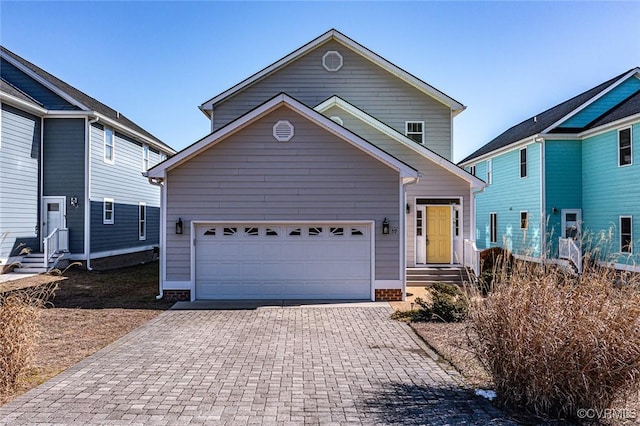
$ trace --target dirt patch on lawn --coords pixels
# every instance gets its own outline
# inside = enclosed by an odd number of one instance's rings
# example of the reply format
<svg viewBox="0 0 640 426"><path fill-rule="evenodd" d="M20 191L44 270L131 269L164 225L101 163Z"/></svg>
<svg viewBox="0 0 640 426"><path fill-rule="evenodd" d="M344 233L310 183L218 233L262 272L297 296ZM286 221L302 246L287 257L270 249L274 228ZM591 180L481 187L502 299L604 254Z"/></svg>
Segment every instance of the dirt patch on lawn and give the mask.
<svg viewBox="0 0 640 426"><path fill-rule="evenodd" d="M40 285L57 280L59 287L49 307L41 311L38 321L39 333L37 346L30 366L20 378L18 388L9 395L0 395L0 404L4 404L15 397L40 384L83 359L108 345L159 314L171 306L173 302L159 301L155 299L158 289L158 261L142 265L104 272L91 272L79 269L68 270L65 277L54 277L41 275L0 284L0 292Z"/></svg>

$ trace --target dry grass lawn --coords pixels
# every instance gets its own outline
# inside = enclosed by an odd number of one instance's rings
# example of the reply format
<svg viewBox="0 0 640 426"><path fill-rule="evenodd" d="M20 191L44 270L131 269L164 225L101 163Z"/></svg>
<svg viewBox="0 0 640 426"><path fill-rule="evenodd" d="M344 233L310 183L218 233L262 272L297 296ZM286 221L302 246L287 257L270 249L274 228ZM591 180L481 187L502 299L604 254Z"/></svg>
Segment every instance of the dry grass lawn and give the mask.
<svg viewBox="0 0 640 426"><path fill-rule="evenodd" d="M3 404L54 376L83 359L101 349L157 315L171 306L172 302L158 301L154 298L158 290L158 262L152 262L147 264L105 272L90 272L78 269L70 269L63 278L41 275L0 284L0 293L30 286L35 286L57 280L59 287L49 307L42 310L38 321L40 331L34 357L30 366L20 378L18 387L12 394L0 395L0 404Z"/></svg>

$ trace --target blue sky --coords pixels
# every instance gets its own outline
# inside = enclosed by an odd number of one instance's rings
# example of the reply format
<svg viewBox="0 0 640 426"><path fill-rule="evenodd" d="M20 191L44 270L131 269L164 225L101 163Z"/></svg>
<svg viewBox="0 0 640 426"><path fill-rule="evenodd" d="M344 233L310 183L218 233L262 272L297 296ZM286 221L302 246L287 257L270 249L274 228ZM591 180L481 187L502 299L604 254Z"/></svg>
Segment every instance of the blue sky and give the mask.
<svg viewBox="0 0 640 426"><path fill-rule="evenodd" d="M17 2L0 0L0 42L6 47L72 85L121 112L176 149L181 149L207 134L210 126L197 106L332 28L336 29L469 107L454 120L454 160L459 160L513 125L640 64L640 2L217 2L141 2Z"/></svg>

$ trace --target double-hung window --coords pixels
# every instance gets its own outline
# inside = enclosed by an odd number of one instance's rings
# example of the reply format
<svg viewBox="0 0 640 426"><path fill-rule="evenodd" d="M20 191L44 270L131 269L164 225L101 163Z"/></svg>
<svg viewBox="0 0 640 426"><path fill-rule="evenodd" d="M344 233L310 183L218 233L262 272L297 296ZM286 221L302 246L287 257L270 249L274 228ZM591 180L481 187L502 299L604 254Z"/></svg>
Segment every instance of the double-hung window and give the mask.
<svg viewBox="0 0 640 426"><path fill-rule="evenodd" d="M520 149L520 156L519 154L520 160L520 178L524 178L527 177L527 147Z"/></svg>
<svg viewBox="0 0 640 426"><path fill-rule="evenodd" d="M409 138L421 144L424 144L424 121L405 121L405 135Z"/></svg>
<svg viewBox="0 0 640 426"><path fill-rule="evenodd" d="M471 174L475 176L476 176L476 165L471 165L473 166L469 166L468 171Z"/></svg>
<svg viewBox="0 0 640 426"><path fill-rule="evenodd" d="M147 171L149 168L149 146L143 143L142 148L142 167L143 171Z"/></svg>
<svg viewBox="0 0 640 426"><path fill-rule="evenodd" d="M104 161L107 163L113 164L115 155L115 146L114 133L112 129L105 127L104 130Z"/></svg>
<svg viewBox="0 0 640 426"><path fill-rule="evenodd" d="M521 211L520 214L520 229L526 230L527 228L528 230L528 212L526 211Z"/></svg>
<svg viewBox="0 0 640 426"><path fill-rule="evenodd" d="M490 242L493 243L497 243L497 213L493 212L495 213L490 213Z"/></svg>
<svg viewBox="0 0 640 426"><path fill-rule="evenodd" d="M142 202L140 203L139 204L139 240L146 240L146 204Z"/></svg>
<svg viewBox="0 0 640 426"><path fill-rule="evenodd" d="M114 200L111 198L104 198L103 201L103 224L114 224Z"/></svg>
<svg viewBox="0 0 640 426"><path fill-rule="evenodd" d="M486 181L487 185L493 184L492 183L492 159L488 159L486 162Z"/></svg>
<svg viewBox="0 0 640 426"><path fill-rule="evenodd" d="M620 222L620 252L627 253L633 253L633 243L632 220L632 216L620 216L619 220Z"/></svg>
<svg viewBox="0 0 640 426"><path fill-rule="evenodd" d="M631 126L627 128L621 129L618 132L618 149L619 157L618 155L619 166L626 166L632 164L632 131Z"/></svg>

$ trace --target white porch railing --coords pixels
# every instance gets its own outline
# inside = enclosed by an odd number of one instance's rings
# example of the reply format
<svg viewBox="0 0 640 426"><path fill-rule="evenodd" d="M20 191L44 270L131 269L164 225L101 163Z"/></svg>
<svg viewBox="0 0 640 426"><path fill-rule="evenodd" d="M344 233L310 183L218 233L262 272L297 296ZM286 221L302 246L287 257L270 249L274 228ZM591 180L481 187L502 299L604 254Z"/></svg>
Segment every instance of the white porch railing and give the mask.
<svg viewBox="0 0 640 426"><path fill-rule="evenodd" d="M559 258L564 259L568 259L576 266L578 273L582 273L582 252L581 250L572 238L559 238Z"/></svg>
<svg viewBox="0 0 640 426"><path fill-rule="evenodd" d="M464 239L464 251L463 255L464 259L464 267L471 268L476 276L480 276L480 250L478 250L475 244L475 241Z"/></svg>
<svg viewBox="0 0 640 426"><path fill-rule="evenodd" d="M68 229L63 229L55 228L48 236L44 238L44 267L48 268L51 261L54 256L59 253L68 251Z"/></svg>

